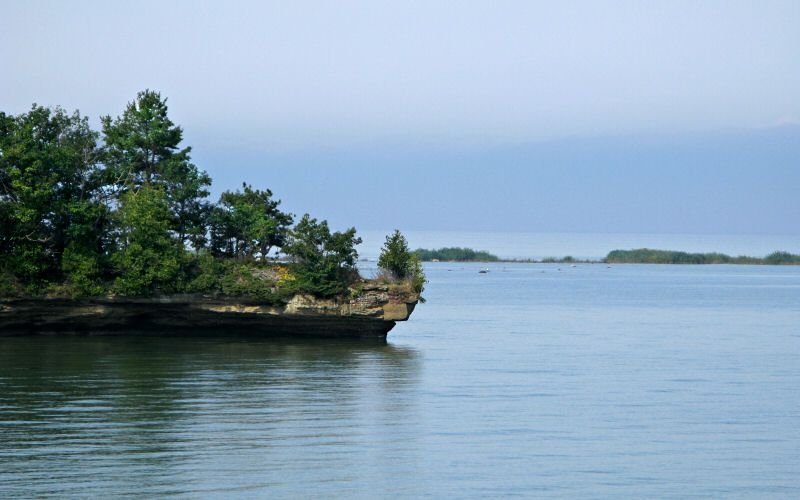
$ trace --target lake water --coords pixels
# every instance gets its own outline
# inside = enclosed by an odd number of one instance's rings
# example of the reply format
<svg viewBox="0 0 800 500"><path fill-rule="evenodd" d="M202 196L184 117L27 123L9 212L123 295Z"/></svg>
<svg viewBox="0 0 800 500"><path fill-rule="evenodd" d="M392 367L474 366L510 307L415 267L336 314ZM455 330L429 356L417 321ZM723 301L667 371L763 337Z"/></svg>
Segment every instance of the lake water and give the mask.
<svg viewBox="0 0 800 500"><path fill-rule="evenodd" d="M477 273L483 264L428 264L427 302L390 333L388 343L237 338L164 339L142 338L0 338L0 497L214 496L287 498L464 497L648 497L800 498L800 267L592 265L495 264L486 275Z"/></svg>

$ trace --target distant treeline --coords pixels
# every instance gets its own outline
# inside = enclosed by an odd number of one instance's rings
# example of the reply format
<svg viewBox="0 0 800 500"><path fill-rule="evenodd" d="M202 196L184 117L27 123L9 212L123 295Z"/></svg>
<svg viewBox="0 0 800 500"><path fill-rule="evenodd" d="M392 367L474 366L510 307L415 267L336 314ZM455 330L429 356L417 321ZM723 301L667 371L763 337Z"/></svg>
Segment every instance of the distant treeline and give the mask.
<svg viewBox="0 0 800 500"><path fill-rule="evenodd" d="M650 249L646 248L627 250L614 250L608 253L606 257L600 260L589 260L576 258L572 256L558 257L547 257L540 260L532 259L501 259L492 253L459 247L447 247L438 249L418 249L413 252L421 261L493 262L518 262L541 263L573 264L582 263L607 263L621 264L625 263L648 264L739 264L762 265L800 265L800 255L782 251L773 252L765 257L731 256L719 252L703 253L693 253L677 251Z"/></svg>
<svg viewBox="0 0 800 500"><path fill-rule="evenodd" d="M477 251L469 248L453 247L448 247L437 249L418 249L413 252L423 261L458 261L495 262L500 259L495 255L485 251Z"/></svg>
<svg viewBox="0 0 800 500"><path fill-rule="evenodd" d="M691 253L678 251L658 250L644 248L629 250L615 250L610 252L603 261L607 263L636 263L659 264L750 264L773 265L800 265L800 255L779 251L774 252L763 258L744 256L733 257L722 253Z"/></svg>

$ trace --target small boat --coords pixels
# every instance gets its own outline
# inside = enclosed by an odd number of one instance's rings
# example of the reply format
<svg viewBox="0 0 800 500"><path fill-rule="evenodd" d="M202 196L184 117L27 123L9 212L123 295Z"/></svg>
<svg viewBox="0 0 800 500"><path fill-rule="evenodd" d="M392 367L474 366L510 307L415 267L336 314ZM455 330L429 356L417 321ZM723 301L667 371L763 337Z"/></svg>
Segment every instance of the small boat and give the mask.
<svg viewBox="0 0 800 500"><path fill-rule="evenodd" d="M488 268L484 268L484 269L479 270L479 273L484 274L489 272L489 269Z"/></svg>

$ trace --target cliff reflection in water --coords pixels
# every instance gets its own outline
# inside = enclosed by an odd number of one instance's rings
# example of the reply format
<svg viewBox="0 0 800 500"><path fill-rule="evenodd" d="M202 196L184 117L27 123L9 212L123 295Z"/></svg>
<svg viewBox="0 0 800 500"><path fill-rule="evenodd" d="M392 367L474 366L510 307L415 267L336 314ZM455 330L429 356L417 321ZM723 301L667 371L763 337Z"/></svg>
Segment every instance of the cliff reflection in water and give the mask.
<svg viewBox="0 0 800 500"><path fill-rule="evenodd" d="M415 390L421 366L416 351L387 344L340 340L294 340L136 338L53 338L29 337L0 339L0 482L5 492L31 496L87 493L87 486L101 488L105 494L207 492L218 488L233 489L239 481L267 487L285 478L286 468L311 468L332 464L325 451L348 443L379 442L404 426L415 409Z"/></svg>

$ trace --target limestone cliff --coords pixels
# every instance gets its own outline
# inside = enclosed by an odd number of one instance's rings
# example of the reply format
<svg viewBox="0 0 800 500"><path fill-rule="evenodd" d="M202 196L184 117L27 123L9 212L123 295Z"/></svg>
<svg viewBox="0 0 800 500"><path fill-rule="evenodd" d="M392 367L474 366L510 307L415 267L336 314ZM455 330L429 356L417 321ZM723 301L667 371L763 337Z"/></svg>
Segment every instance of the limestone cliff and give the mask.
<svg viewBox="0 0 800 500"><path fill-rule="evenodd" d="M0 299L0 336L65 333L95 335L135 334L140 335L189 335L204 334L301 335L373 337L385 337L398 321L407 321L420 296L402 285L366 282L351 291L349 298L335 299L322 299L307 295L295 295L288 303L278 305L266 304L244 298L226 298L186 295L141 299L110 297L75 300L59 299Z"/></svg>

